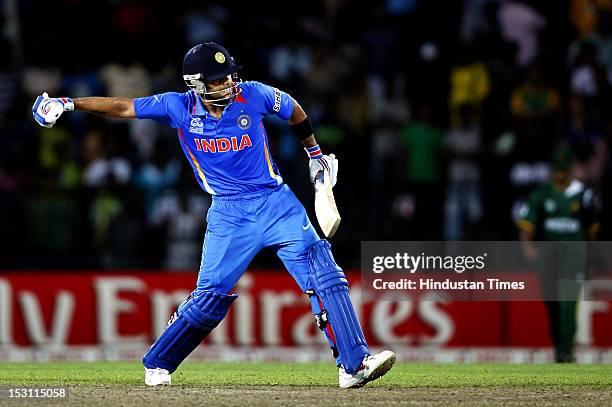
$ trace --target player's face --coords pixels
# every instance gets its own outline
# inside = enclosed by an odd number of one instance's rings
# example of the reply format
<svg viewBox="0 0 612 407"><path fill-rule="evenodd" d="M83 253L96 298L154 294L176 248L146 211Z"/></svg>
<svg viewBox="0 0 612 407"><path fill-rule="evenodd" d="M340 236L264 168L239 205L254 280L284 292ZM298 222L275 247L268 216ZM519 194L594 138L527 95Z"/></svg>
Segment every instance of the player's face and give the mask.
<svg viewBox="0 0 612 407"><path fill-rule="evenodd" d="M566 170L556 169L553 172L552 177L553 175L553 180L557 185L561 185L562 186L568 184L571 180L571 176L570 171Z"/></svg>
<svg viewBox="0 0 612 407"><path fill-rule="evenodd" d="M206 90L206 101L213 103L220 103L225 102L226 105L230 102L232 94L233 82L231 75L229 75L226 77L221 79L208 81L205 82Z"/></svg>

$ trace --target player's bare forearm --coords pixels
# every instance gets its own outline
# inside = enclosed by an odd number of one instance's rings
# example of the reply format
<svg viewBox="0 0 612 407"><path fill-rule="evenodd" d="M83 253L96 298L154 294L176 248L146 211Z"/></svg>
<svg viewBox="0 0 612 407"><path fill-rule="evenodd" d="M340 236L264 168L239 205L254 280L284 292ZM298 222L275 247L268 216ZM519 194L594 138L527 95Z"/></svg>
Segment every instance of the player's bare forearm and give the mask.
<svg viewBox="0 0 612 407"><path fill-rule="evenodd" d="M314 135L313 135L308 138L304 140L301 141L302 145L305 147L312 147L318 144Z"/></svg>
<svg viewBox="0 0 612 407"><path fill-rule="evenodd" d="M83 111L110 118L135 118L134 101L133 99L110 97L86 97L74 99L75 110Z"/></svg>
<svg viewBox="0 0 612 407"><path fill-rule="evenodd" d="M307 116L304 110L303 109L295 99L293 99L293 109L292 114L288 120L289 125L294 125L300 123L305 120Z"/></svg>
<svg viewBox="0 0 612 407"><path fill-rule="evenodd" d="M600 224L598 223L594 223L590 225L590 226L587 230L587 239L591 241L596 241L598 236L598 233L600 229Z"/></svg>
<svg viewBox="0 0 612 407"><path fill-rule="evenodd" d="M522 228L519 232L519 236L521 241L525 242L529 242L533 240L533 232L528 231L523 229Z"/></svg>
<svg viewBox="0 0 612 407"><path fill-rule="evenodd" d="M536 246L533 242L534 235L533 231L521 229L519 233L523 255L529 260L533 261L539 259L539 252Z"/></svg>
<svg viewBox="0 0 612 407"><path fill-rule="evenodd" d="M307 115L303 109L295 99L293 101L293 111L291 116L288 120L288 125L293 125L301 123L307 119ZM301 141L302 145L305 147L312 147L317 145L316 139L313 133L311 136Z"/></svg>

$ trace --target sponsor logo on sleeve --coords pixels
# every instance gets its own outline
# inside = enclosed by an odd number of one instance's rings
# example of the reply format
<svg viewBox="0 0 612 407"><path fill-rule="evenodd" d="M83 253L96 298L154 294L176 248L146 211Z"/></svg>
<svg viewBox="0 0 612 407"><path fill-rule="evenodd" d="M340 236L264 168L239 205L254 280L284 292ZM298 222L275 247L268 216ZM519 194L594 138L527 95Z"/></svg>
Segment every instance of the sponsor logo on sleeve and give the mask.
<svg viewBox="0 0 612 407"><path fill-rule="evenodd" d="M281 107L281 93L279 89L275 88L274 89L274 102L273 111L277 112L278 113L280 111Z"/></svg>

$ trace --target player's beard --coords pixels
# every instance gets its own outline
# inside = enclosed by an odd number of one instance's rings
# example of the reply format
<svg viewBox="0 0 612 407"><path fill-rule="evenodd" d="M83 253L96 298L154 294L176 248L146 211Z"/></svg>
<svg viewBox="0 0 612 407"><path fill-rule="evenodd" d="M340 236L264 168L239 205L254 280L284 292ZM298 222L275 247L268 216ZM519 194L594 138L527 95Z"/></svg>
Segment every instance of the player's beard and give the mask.
<svg viewBox="0 0 612 407"><path fill-rule="evenodd" d="M223 107L229 105L233 100L233 91L234 85L233 83L228 87L219 91L209 92L212 94L206 95L205 102L216 106L221 106Z"/></svg>

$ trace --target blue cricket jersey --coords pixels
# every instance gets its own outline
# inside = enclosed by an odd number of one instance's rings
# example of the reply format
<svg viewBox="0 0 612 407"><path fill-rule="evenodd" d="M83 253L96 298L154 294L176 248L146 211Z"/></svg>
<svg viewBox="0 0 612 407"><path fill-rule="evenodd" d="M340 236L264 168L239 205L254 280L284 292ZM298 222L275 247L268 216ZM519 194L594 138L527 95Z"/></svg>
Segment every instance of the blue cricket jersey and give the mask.
<svg viewBox="0 0 612 407"><path fill-rule="evenodd" d="M215 118L206 111L199 97L192 91L181 93L171 92L136 99L134 104L136 116L141 119L151 119L177 129L179 141L201 187L212 195L232 195L255 192L276 187L284 182L271 156L267 137L262 121L263 117L273 114L287 121L293 112L293 100L288 94L270 86L254 81L247 81L238 85L241 91L233 102L226 107L221 118Z"/></svg>

